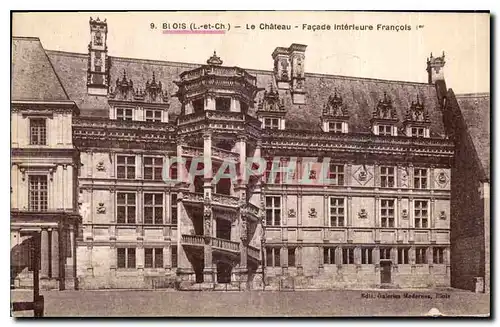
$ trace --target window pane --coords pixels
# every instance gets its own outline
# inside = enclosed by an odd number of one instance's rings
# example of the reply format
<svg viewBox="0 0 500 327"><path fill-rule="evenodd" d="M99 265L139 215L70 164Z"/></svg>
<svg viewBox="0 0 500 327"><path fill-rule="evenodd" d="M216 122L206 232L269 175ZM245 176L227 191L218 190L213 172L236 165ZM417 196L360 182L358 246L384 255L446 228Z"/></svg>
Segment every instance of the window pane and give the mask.
<svg viewBox="0 0 500 327"><path fill-rule="evenodd" d="M155 251L155 268L162 268L163 266L163 249L161 248L156 248Z"/></svg>
<svg viewBox="0 0 500 327"><path fill-rule="evenodd" d="M145 268L152 268L153 266L153 249L149 248L145 248L144 250L145 256Z"/></svg>
<svg viewBox="0 0 500 327"><path fill-rule="evenodd" d="M120 268L125 268L126 266L125 253L125 249L123 248L118 248L117 251L117 267Z"/></svg>
<svg viewBox="0 0 500 327"><path fill-rule="evenodd" d="M136 267L135 254L135 248L128 248L127 257L128 268L134 268Z"/></svg>

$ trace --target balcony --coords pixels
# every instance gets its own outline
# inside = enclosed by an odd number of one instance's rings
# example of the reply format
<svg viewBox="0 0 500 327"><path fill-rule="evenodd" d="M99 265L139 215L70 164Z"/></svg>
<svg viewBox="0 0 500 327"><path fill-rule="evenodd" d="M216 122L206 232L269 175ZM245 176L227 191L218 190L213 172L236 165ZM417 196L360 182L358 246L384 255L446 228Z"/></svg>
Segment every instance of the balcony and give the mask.
<svg viewBox="0 0 500 327"><path fill-rule="evenodd" d="M181 239L181 243L186 245L203 246L204 244L204 237L200 235L187 235L183 234Z"/></svg>
<svg viewBox="0 0 500 327"><path fill-rule="evenodd" d="M218 206L226 208L231 208L237 209L239 206L239 198L233 196L215 193L213 193L212 196L212 202L211 200L212 205Z"/></svg>
<svg viewBox="0 0 500 327"><path fill-rule="evenodd" d="M225 128L233 127L234 128L239 127L243 130L244 125L248 124L255 128L260 129L262 123L257 119L247 114L239 112L231 112L211 110L205 110L207 111L180 116L178 119L178 126L185 126L201 122L205 122L207 125L215 127L219 126L220 124L224 124Z"/></svg>
<svg viewBox="0 0 500 327"><path fill-rule="evenodd" d="M239 202L239 198L233 196L215 193L212 194L211 204L213 205L226 207L233 208L238 208ZM200 204L204 203L204 194L196 192L183 192L183 201L186 202L196 204Z"/></svg>
<svg viewBox="0 0 500 327"><path fill-rule="evenodd" d="M238 254L240 250L240 246L239 242L236 242L224 239L218 238L211 238L211 244L213 248L233 252L238 252Z"/></svg>
<svg viewBox="0 0 500 327"><path fill-rule="evenodd" d="M226 161L237 163L239 160L239 154L235 152L230 151L214 147L212 147L212 159L219 162ZM204 152L203 148L199 147L183 146L182 151L182 155L185 157L195 158L196 157L204 157Z"/></svg>
<svg viewBox="0 0 500 327"><path fill-rule="evenodd" d="M251 216L256 220L260 220L260 208L255 205L251 203L248 203L247 206L247 211L250 216Z"/></svg>
<svg viewBox="0 0 500 327"><path fill-rule="evenodd" d="M237 259L234 255L240 255L240 244L241 243L225 239L210 237L210 243L213 250L217 251L221 251L225 253L230 253L232 258ZM205 237L200 235L181 235L181 244L187 246L199 247L203 247L205 243ZM246 246L249 261L250 260L260 262L260 257L261 251L257 248L250 245Z"/></svg>
<svg viewBox="0 0 500 327"><path fill-rule="evenodd" d="M260 249L257 248L250 245L247 245L247 253L250 258L257 261L260 261L260 256L261 252Z"/></svg>
<svg viewBox="0 0 500 327"><path fill-rule="evenodd" d="M243 69L236 67L210 66L203 66L180 74L181 82L190 81L198 79L204 76L208 76L212 75L228 77L235 77L242 78L248 83L256 87L256 77L248 73Z"/></svg>

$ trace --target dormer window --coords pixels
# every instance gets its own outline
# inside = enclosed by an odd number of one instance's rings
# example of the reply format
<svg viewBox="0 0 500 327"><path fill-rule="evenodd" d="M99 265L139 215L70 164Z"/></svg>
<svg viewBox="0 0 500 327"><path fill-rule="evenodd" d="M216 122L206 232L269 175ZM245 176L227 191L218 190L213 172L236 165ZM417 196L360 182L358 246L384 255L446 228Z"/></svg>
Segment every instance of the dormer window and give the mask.
<svg viewBox="0 0 500 327"><path fill-rule="evenodd" d="M161 122L162 120L162 111L160 110L147 110L149 109L145 110L145 121L150 122Z"/></svg>
<svg viewBox="0 0 500 327"><path fill-rule="evenodd" d="M267 129L280 129L280 119L278 118L264 118L263 125L264 128Z"/></svg>
<svg viewBox="0 0 500 327"><path fill-rule="evenodd" d="M426 137L426 128L422 127L412 127L411 130L411 135L408 135L412 137L422 138Z"/></svg>
<svg viewBox="0 0 500 327"><path fill-rule="evenodd" d="M398 134L397 126L396 125L398 121L395 109L393 108L392 101L384 91L384 96L382 100L379 100L377 106L373 112L371 121L372 125L372 130L373 134L381 136L397 136Z"/></svg>
<svg viewBox="0 0 500 327"><path fill-rule="evenodd" d="M429 118L428 113L425 109L423 102L420 101L420 98L417 94L417 102L413 101L409 109L406 114L405 120L404 122L405 132L408 137L422 138L426 138L430 136L429 128L431 123Z"/></svg>
<svg viewBox="0 0 500 327"><path fill-rule="evenodd" d="M129 108L117 108L116 111L116 119L119 120L125 120L132 121L133 119L133 109Z"/></svg>
<svg viewBox="0 0 500 327"><path fill-rule="evenodd" d="M382 136L395 136L394 133L394 126L390 125L378 125L377 127L378 133L374 133L377 135Z"/></svg>
<svg viewBox="0 0 500 327"><path fill-rule="evenodd" d="M337 133L348 133L348 124L349 116L347 110L347 108L343 105L343 101L341 96L338 94L336 89L333 96L330 95L324 107L321 118L322 122L322 127L324 132Z"/></svg>
<svg viewBox="0 0 500 327"><path fill-rule="evenodd" d="M329 122L328 124L329 128L329 132L338 133L342 133L342 122Z"/></svg>
<svg viewBox="0 0 500 327"><path fill-rule="evenodd" d="M286 112L284 104L282 100L278 91L274 87L272 83L269 91L265 90L263 97L258 104L257 116L262 123L262 128L269 129L278 129L282 130L285 129L285 118Z"/></svg>

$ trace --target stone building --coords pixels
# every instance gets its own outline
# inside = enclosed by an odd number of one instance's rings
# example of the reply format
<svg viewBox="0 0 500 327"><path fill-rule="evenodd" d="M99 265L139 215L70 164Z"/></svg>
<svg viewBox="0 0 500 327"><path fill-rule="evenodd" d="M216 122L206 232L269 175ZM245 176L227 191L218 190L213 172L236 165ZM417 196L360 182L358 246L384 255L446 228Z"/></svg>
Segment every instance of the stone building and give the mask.
<svg viewBox="0 0 500 327"><path fill-rule="evenodd" d="M453 193L454 135L446 123L446 109L456 98L444 83L444 55L427 59L428 83L408 82L305 73L306 45L296 44L277 48L270 56L275 69L267 71L225 66L215 52L204 64L195 64L114 57L108 56L107 21L90 19L90 49L86 54L44 50L37 38L14 38L13 100L12 104L13 126L13 181L12 237L20 238L26 221L31 221L34 229L46 228L40 218L55 210L61 217L59 224L70 237L55 237L59 245L59 262L66 253L66 266L81 289L114 288L250 289L373 287L427 287L450 286L453 272L450 199ZM44 173L48 205L34 212L27 191L31 171L21 169L26 161L46 160L43 152L21 140L35 134L37 119L17 109L17 97L30 100L29 112L44 108L47 140L46 149L58 154ZM29 273L19 265L15 280L18 284ZM27 73L35 61L44 75ZM38 151L23 157L24 147ZM22 261L27 256L21 253L12 254ZM51 269L53 280L63 279ZM25 220L17 225L18 211ZM34 123L30 132L23 124Z"/></svg>
<svg viewBox="0 0 500 327"><path fill-rule="evenodd" d="M488 93L454 95L451 89L447 96L446 112L450 114L445 118L450 131L450 136L456 145L455 152L455 164L452 171L451 215L451 252L453 256L451 286L476 291L490 292L490 128L490 97Z"/></svg>

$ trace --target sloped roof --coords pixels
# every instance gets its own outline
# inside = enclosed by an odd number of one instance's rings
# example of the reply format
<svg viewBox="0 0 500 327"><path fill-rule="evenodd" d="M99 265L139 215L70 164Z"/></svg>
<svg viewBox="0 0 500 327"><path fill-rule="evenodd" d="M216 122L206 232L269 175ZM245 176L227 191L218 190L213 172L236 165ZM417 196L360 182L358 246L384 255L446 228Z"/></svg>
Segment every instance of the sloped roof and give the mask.
<svg viewBox="0 0 500 327"><path fill-rule="evenodd" d="M56 101L69 100L64 88L53 68L52 64L44 50L40 41L38 38L14 37L12 41L12 100Z"/></svg>
<svg viewBox="0 0 500 327"><path fill-rule="evenodd" d="M444 135L444 129L435 86L431 84L382 80L318 74L306 74L306 105L293 105L289 91L284 97L287 112L285 117L287 129L313 130L317 131L321 130L320 122L322 110L328 98L336 90L341 95L350 115L349 127L350 131L360 133L370 133L370 121L373 112L379 100L383 99L384 91L390 97L396 110L400 127L408 109L413 101L419 96L431 118L431 136L439 137ZM88 95L86 85L87 55L54 51L47 52L57 72L67 89L70 98L76 102L80 108L82 115L100 116L104 117L108 116L108 105L106 97ZM151 80L154 71L157 80L161 82L171 96L177 91L177 86L172 82L179 79L179 73L201 66L196 64L127 58L111 57L110 76L113 88L117 79L122 77L124 69L128 77L133 81L135 87L144 88L147 80ZM256 76L258 86L262 88L268 88L272 80L272 72L267 71L247 69L248 72ZM175 118L180 112L180 102L173 96L170 101L170 110L171 118ZM256 100L257 102L264 92L260 92ZM250 111L255 112L256 108Z"/></svg>
<svg viewBox="0 0 500 327"><path fill-rule="evenodd" d="M457 94L456 97L468 131L473 143L482 166L487 176L490 176L490 93L474 93L472 94Z"/></svg>

